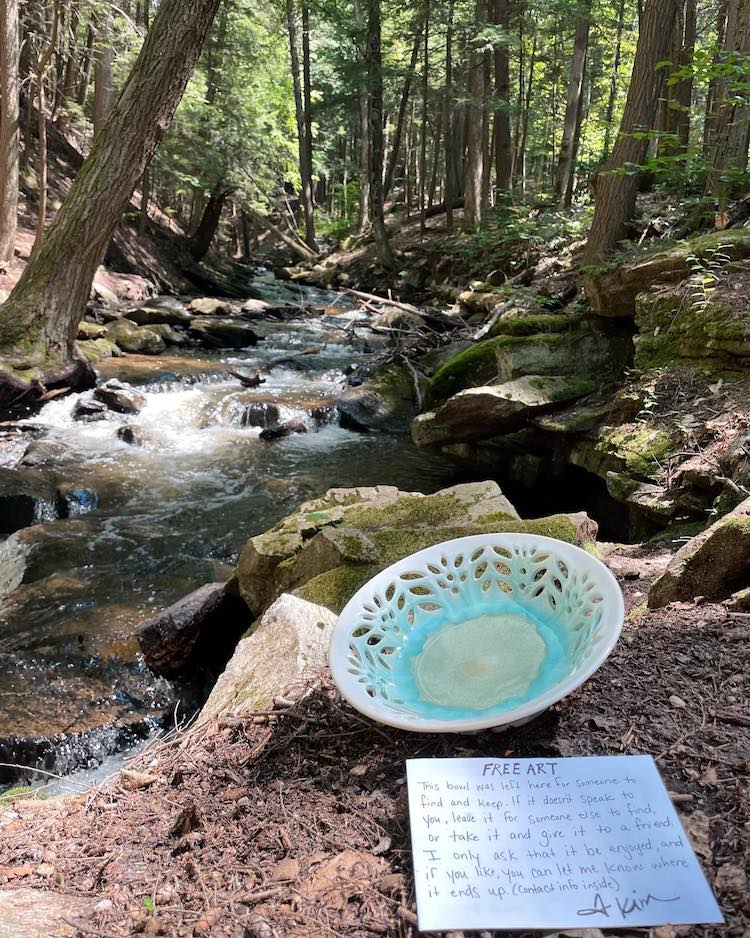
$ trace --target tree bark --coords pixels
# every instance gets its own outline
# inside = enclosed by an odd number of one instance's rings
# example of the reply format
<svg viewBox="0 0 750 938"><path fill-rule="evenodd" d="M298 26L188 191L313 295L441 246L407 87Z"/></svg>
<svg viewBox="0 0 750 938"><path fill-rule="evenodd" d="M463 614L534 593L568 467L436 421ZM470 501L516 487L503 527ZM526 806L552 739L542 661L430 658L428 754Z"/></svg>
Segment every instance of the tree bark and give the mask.
<svg viewBox="0 0 750 938"><path fill-rule="evenodd" d="M311 88L310 26L309 0L302 0L302 35L303 57L303 92L305 143L305 177L302 181L303 195L303 208L305 216L305 242L312 249L317 251L315 236L314 216L313 159Z"/></svg>
<svg viewBox="0 0 750 938"><path fill-rule="evenodd" d="M85 106L87 101L93 62L95 34L93 25L90 25L87 32L87 38L83 58L83 65L81 71L81 79L78 94L78 103L81 107Z"/></svg>
<svg viewBox="0 0 750 938"><path fill-rule="evenodd" d="M559 208L569 208L568 193L573 190L570 184L574 170L574 154L577 149L577 135L580 125L580 120L585 62L589 36L591 5L588 0L580 9L575 31L570 77L567 91L566 108L563 126L563 134L555 182L555 198Z"/></svg>
<svg viewBox="0 0 750 938"><path fill-rule="evenodd" d="M233 190L225 188L222 184L212 191L206 204L200 221L190 243L189 250L193 259L199 262L205 257L209 250L218 225L225 202Z"/></svg>
<svg viewBox="0 0 750 938"><path fill-rule="evenodd" d="M358 48L361 66L359 94L359 124L360 144L359 161L360 191L358 229L361 234L367 231L372 223L371 154L369 74L369 59L367 49L367 34L360 0L354 0L354 13L355 25L358 37Z"/></svg>
<svg viewBox="0 0 750 938"><path fill-rule="evenodd" d="M481 223L482 207L483 149L482 143L484 87L484 57L475 36L471 43L469 55L469 97L466 142L466 161L464 175L464 227L469 230L476 229ZM484 0L475 0L475 34L480 31L484 22Z"/></svg>
<svg viewBox="0 0 750 938"><path fill-rule="evenodd" d="M382 73L381 24L380 0L368 0L368 63L370 110L370 182L372 194L372 217L373 231L379 262L388 270L395 268L395 260L388 237L384 220L383 177L383 96Z"/></svg>
<svg viewBox="0 0 750 938"><path fill-rule="evenodd" d="M37 212L37 221L33 251L37 250L42 240L46 223L47 194L48 186L47 157L47 134L46 130L47 120L46 93L45 84L48 67L56 48L60 18L60 0L53 0L53 20L50 39L47 47L37 60L35 71L36 75L37 108L38 150L38 190L39 194Z"/></svg>
<svg viewBox="0 0 750 938"><path fill-rule="evenodd" d="M131 194L169 124L191 74L220 0L162 0L133 70L81 169L75 178L38 251L34 253L10 297L0 308L0 402L23 395L33 399L44 393L44 387L91 381L92 372L74 348L78 324L85 310L93 278Z"/></svg>
<svg viewBox="0 0 750 938"><path fill-rule="evenodd" d="M0 5L0 271L5 270L13 257L16 237L19 182L20 127L19 118L19 29L17 0L1 0Z"/></svg>
<svg viewBox="0 0 750 938"><path fill-rule="evenodd" d="M643 163L648 145L648 138L640 139L639 133L650 130L656 117L660 80L657 63L665 59L678 0L647 0L641 21L630 86L618 137L604 171L594 179L595 210L586 251L586 264L592 264L597 262L627 236L627 226L635 214L637 188L637 176L635 168Z"/></svg>

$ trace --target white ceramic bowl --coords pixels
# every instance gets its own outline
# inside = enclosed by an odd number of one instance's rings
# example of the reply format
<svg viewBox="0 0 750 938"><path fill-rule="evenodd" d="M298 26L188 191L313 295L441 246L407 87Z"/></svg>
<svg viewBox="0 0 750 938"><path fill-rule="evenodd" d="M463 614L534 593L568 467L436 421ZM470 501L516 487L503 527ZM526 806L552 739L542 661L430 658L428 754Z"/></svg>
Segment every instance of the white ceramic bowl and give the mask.
<svg viewBox="0 0 750 938"><path fill-rule="evenodd" d="M576 546L547 537L519 533L475 535L447 541L404 558L375 576L353 596L339 617L330 640L329 661L333 679L344 697L360 712L381 723L416 732L468 732L523 723L544 711L583 683L602 665L618 639L624 619L623 597L615 578L599 560ZM530 694L483 709L459 706L435 706L424 699L414 681L414 661L432 635L477 616L489 616L521 610L547 636L551 636L548 677L530 685ZM475 667L488 659L512 672L512 662L503 661L503 648L473 649ZM453 642L460 659L466 646Z"/></svg>

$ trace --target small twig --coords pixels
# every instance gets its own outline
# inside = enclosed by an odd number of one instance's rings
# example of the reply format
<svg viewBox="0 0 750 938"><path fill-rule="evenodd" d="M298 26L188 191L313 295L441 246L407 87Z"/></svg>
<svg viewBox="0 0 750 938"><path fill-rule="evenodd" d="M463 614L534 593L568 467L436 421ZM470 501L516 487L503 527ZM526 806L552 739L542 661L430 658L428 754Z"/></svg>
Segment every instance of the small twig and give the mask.
<svg viewBox="0 0 750 938"><path fill-rule="evenodd" d="M244 904L254 904L274 897L284 892L285 887L275 887L268 889L247 893L239 897L238 901Z"/></svg>

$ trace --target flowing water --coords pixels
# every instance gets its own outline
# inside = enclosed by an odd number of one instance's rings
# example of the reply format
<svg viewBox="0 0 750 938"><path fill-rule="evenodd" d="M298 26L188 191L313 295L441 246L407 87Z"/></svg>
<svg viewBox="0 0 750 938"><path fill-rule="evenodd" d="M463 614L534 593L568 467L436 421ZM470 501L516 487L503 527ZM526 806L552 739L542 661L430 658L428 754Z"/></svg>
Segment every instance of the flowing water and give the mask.
<svg viewBox="0 0 750 938"><path fill-rule="evenodd" d="M384 483L427 493L453 482L453 471L445 464L414 449L407 436L353 433L338 426L334 403L345 387L344 367L367 365L373 335L355 325L360 315L333 293L296 287L294 295L304 303L326 311L281 323L259 322L256 330L266 337L256 348L211 353L195 351L149 359L133 357L105 361L102 372L138 386L147 403L138 415L109 414L105 420L82 424L71 416L79 394L48 403L32 421L45 429L24 460L68 487L71 518L46 522L21 533L27 566L26 582L7 597L0 622L0 761L36 758L65 770L123 744L123 735L170 705L173 690L139 664L134 636L139 623L205 582L228 578L245 541L328 488ZM259 405L281 421L299 417L309 432L266 443L248 413L259 413ZM263 386L248 390L226 372L228 368L252 370L288 353L313 347L321 351L271 369ZM289 301L289 287L266 278L260 291L273 301ZM124 443L116 433L126 425L141 445ZM0 548L11 563L13 538ZM77 754L80 733L89 730L86 743Z"/></svg>

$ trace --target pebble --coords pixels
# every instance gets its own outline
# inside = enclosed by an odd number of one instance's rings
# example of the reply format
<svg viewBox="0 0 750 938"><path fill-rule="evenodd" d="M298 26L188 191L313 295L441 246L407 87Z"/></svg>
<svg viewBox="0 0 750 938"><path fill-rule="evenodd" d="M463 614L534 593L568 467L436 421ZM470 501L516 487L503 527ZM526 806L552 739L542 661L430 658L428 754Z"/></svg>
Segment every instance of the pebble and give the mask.
<svg viewBox="0 0 750 938"><path fill-rule="evenodd" d="M687 703L683 699L676 695L671 695L669 698L669 703L674 707L678 709L687 709Z"/></svg>

